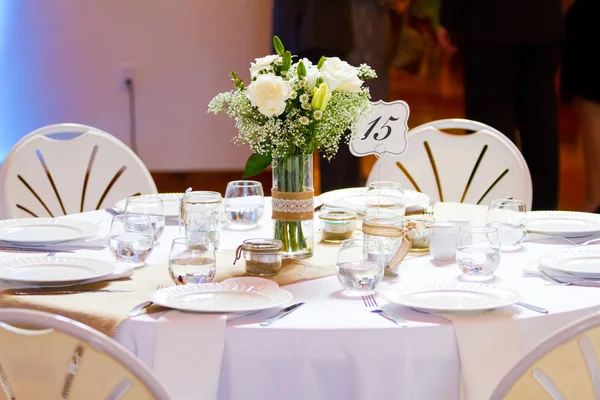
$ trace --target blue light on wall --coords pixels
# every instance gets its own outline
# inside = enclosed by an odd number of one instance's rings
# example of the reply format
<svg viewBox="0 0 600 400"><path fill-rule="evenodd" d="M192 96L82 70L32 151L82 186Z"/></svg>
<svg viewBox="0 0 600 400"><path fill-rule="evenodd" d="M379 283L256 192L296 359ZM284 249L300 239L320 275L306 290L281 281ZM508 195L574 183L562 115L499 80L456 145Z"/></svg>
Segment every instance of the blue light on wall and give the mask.
<svg viewBox="0 0 600 400"><path fill-rule="evenodd" d="M0 163L2 162L13 144L19 139L10 134L10 122L11 117L8 115L8 105L11 91L10 78L4 74L10 61L8 52L9 30L9 14L15 3L13 0L7 0L5 1L0 1Z"/></svg>

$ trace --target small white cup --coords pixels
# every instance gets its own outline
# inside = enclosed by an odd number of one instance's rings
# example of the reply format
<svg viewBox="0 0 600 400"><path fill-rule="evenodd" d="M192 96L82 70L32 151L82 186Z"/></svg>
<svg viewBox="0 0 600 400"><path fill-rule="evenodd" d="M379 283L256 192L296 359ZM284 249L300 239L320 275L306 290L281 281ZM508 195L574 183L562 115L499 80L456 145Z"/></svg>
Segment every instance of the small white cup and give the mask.
<svg viewBox="0 0 600 400"><path fill-rule="evenodd" d="M435 260L446 261L454 259L455 257L457 246L456 240L457 240L458 227L454 223L444 222L440 222L432 224L432 229L430 245L430 253Z"/></svg>

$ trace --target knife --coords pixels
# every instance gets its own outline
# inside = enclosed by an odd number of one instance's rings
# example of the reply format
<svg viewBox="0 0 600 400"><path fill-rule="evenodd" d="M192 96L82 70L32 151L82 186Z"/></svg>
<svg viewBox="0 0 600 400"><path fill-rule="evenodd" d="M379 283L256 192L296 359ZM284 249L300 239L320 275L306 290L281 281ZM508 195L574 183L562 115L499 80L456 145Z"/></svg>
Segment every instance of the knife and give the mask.
<svg viewBox="0 0 600 400"><path fill-rule="evenodd" d="M262 326L267 326L271 324L277 320L287 315L297 309L304 304L304 302L300 302L300 303L295 304L282 309L273 316L266 319L259 324Z"/></svg>

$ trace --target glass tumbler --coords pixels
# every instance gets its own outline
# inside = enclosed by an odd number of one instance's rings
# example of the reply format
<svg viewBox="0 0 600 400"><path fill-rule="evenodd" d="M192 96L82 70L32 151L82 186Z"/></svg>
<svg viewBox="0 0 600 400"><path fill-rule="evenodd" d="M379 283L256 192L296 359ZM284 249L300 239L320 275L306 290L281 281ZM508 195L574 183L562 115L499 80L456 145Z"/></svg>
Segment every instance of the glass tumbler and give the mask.
<svg viewBox="0 0 600 400"><path fill-rule="evenodd" d="M473 226L471 227L463 227L459 229L457 241L456 261L463 274L460 279L466 281L483 281L493 279L492 275L498 267L501 259L500 250L500 241L497 228L487 226Z"/></svg>
<svg viewBox="0 0 600 400"><path fill-rule="evenodd" d="M200 240L190 243L189 238L177 238L173 240L169 256L169 273L173 281L178 285L207 283L212 281L215 275L216 269L216 260L214 243L210 240Z"/></svg>
<svg viewBox="0 0 600 400"><path fill-rule="evenodd" d="M406 210L406 201L401 183L389 181L377 181L370 184L367 191L366 208L365 212L366 216L377 216L383 214L392 214L398 217L404 217Z"/></svg>
<svg viewBox="0 0 600 400"><path fill-rule="evenodd" d="M245 180L233 181L228 183L223 201L224 209L227 218L230 223L237 226L246 227L255 226L262 218L264 211L264 194L262 185L259 181Z"/></svg>
<svg viewBox="0 0 600 400"><path fill-rule="evenodd" d="M527 223L526 207L523 201L507 199L493 200L488 206L488 210L486 214L486 225L497 229L500 238L501 250L515 250L519 248L525 237L526 233L526 221Z"/></svg>
<svg viewBox="0 0 600 400"><path fill-rule="evenodd" d="M219 241L219 225L222 200L220 193L209 191L192 191L184 194L181 206L182 218L185 229L185 236L192 242L207 240L212 240L217 248Z"/></svg>
<svg viewBox="0 0 600 400"><path fill-rule="evenodd" d="M346 294L359 296L365 294L372 293L381 281L384 275L384 263L382 257L373 258L368 256L374 252L380 252L380 245L377 241L362 239L349 239L343 241L340 245L337 258L336 271L338 280L345 289Z"/></svg>
<svg viewBox="0 0 600 400"><path fill-rule="evenodd" d="M134 266L143 266L146 260L151 253L154 243L154 234L149 216L134 214L121 214L113 217L111 224L109 238L109 248L118 261L134 264Z"/></svg>
<svg viewBox="0 0 600 400"><path fill-rule="evenodd" d="M143 196L134 196L127 199L125 207L125 213L134 214L145 215L149 217L153 229L154 241L158 240L164 231L165 223L164 207L162 199L157 197Z"/></svg>

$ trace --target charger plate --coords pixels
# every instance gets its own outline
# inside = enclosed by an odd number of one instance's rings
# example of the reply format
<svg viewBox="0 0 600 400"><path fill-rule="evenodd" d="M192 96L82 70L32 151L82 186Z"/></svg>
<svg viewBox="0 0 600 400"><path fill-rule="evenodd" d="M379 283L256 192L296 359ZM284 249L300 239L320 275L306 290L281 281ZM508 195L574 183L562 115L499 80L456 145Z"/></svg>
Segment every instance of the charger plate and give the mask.
<svg viewBox="0 0 600 400"><path fill-rule="evenodd" d="M98 279L112 274L115 270L114 265L103 261L78 257L47 257L30 257L14 258L0 261L0 280L11 282L43 286L57 286L78 283L94 279Z"/></svg>
<svg viewBox="0 0 600 400"><path fill-rule="evenodd" d="M173 286L157 290L151 293L149 298L153 303L165 307L184 311L218 313L234 313L256 311L280 306L292 300L293 295L267 279L253 278L251 280L231 278L220 283L211 283L196 285L187 285Z"/></svg>
<svg viewBox="0 0 600 400"><path fill-rule="evenodd" d="M447 313L466 314L477 313L515 304L521 300L521 294L509 288L488 284L457 282L448 282L450 283L414 284L399 283L391 286L380 295L388 301L421 311L437 313Z"/></svg>
<svg viewBox="0 0 600 400"><path fill-rule="evenodd" d="M331 207L344 208L348 208L357 211L364 211L367 200L366 196L367 192L367 187L356 187L354 188L340 189L322 193L319 198L323 205ZM423 193L408 189L404 189L404 194L406 201L406 211L411 212L418 211L428 206L430 200L429 196Z"/></svg>
<svg viewBox="0 0 600 400"><path fill-rule="evenodd" d="M0 241L13 244L51 244L87 238L95 235L100 229L97 225L87 222L78 220L63 218L26 218L24 219L13 219L0 221Z"/></svg>
<svg viewBox="0 0 600 400"><path fill-rule="evenodd" d="M584 249L586 250L572 250L554 253L543 256L539 258L539 268L546 270L550 270L550 274L555 274L556 272L573 275L582 278L600 279L600 250Z"/></svg>
<svg viewBox="0 0 600 400"><path fill-rule="evenodd" d="M561 211L533 211L527 213L527 222L526 227L528 232L560 236L571 238L588 236L600 232L600 215L592 213Z"/></svg>

